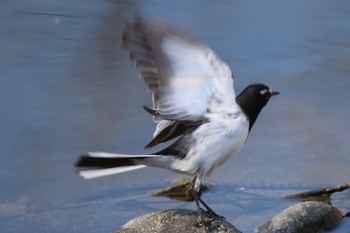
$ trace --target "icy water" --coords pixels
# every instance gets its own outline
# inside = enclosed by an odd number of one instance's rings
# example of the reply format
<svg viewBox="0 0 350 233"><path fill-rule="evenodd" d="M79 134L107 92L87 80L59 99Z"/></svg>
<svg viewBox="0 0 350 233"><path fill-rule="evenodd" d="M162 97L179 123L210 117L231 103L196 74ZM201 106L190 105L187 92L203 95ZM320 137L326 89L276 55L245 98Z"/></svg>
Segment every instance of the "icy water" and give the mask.
<svg viewBox="0 0 350 233"><path fill-rule="evenodd" d="M350 2L338 0L288 1L165 1L103 1L3 0L0 6L0 178L0 233L40 232L110 232L133 218L149 212L173 208L195 209L194 203L176 201L161 197L151 197L152 192L172 184L174 180L184 177L162 169L145 169L126 174L85 181L76 174L73 165L79 154L88 151L105 151L125 153L145 153L143 147L150 139L155 126L148 114L143 111L142 105L150 104L150 97L145 91L132 64L128 61L126 52L120 48L120 34L125 24L137 10L147 17L160 19L178 27L206 43L230 66L235 76L235 85L238 93L249 83L261 82L282 93L273 98L260 115L242 152L205 181L216 185L202 196L213 209L244 232L253 232L257 227L294 202L283 198L287 194L348 182L350 175L350 105ZM350 210L350 191L334 196L333 205ZM347 218L340 226L329 232L350 232L350 223Z"/></svg>

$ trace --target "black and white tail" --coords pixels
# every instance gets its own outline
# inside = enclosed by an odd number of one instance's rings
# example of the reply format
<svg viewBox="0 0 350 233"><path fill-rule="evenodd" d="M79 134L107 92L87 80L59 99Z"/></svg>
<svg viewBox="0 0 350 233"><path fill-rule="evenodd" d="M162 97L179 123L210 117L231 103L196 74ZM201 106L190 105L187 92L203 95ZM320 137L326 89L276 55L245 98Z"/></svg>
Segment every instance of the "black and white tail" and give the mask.
<svg viewBox="0 0 350 233"><path fill-rule="evenodd" d="M121 173L138 169L145 167L147 165L152 165L154 162L150 162L155 158L160 158L160 155L129 155L117 154L101 152L88 152L87 154L83 154L78 160L75 165L78 169L78 174L86 179L90 179L109 175ZM157 162L155 162L156 167Z"/></svg>

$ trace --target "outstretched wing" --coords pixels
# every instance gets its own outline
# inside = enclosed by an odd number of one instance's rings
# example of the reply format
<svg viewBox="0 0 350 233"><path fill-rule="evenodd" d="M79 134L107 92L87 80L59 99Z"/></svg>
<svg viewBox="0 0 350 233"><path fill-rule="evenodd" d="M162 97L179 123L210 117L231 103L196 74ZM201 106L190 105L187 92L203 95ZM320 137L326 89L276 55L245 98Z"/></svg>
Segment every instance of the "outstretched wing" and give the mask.
<svg viewBox="0 0 350 233"><path fill-rule="evenodd" d="M153 102L153 108L155 119L159 124L154 136L155 137L164 129L178 124L168 124L168 121L195 122L201 121L205 113L216 111L232 113L239 108L235 101L235 95L232 75L228 66L218 58L214 52L206 46L194 39L178 30L157 22L149 22L145 21L140 18L136 18L133 22L127 25L122 35L123 45L130 50L130 58L135 61L145 85L148 91L152 92Z"/></svg>

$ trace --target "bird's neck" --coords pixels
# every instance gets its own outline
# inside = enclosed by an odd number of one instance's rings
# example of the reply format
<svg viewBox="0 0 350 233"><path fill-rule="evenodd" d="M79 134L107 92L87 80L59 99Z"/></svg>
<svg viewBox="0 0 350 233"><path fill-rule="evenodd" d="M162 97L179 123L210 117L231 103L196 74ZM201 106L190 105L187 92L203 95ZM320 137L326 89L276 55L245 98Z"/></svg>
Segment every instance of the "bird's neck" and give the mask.
<svg viewBox="0 0 350 233"><path fill-rule="evenodd" d="M237 103L248 118L249 122L249 131L250 131L258 116L262 109L262 107L256 104L252 98L248 98L243 94L241 93L240 95L236 97L236 101Z"/></svg>

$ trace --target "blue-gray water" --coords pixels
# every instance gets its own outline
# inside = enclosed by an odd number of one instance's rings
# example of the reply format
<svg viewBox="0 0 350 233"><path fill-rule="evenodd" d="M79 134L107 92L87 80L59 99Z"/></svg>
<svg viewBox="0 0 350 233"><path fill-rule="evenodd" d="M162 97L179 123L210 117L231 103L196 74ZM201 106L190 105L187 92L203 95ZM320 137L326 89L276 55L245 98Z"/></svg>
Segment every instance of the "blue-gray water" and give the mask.
<svg viewBox="0 0 350 233"><path fill-rule="evenodd" d="M149 212L173 208L195 208L194 203L187 203L150 196L151 191L165 187L180 176L169 171L158 169L143 169L132 173L86 181L75 173L73 163L80 153L93 150L127 153L144 153L143 146L150 140L154 127L150 117L140 106L150 103L150 97L145 91L132 64L128 61L126 52L120 48L120 34L126 22L131 19L137 9L148 17L161 19L186 31L208 44L233 69L237 93L250 83L262 82L281 92L280 96L273 98L261 114L243 151L208 179L216 187L202 196L214 210L225 217L244 232L253 232L256 227L295 202L283 199L284 195L327 185L341 184L349 181L350 173L350 104L350 2L341 0L283 1L184 1L105 1L3 0L0 9L0 186L0 233L34 232L110 232L132 218ZM349 191L334 196L333 204L350 211ZM350 223L347 218L334 232L349 232Z"/></svg>

